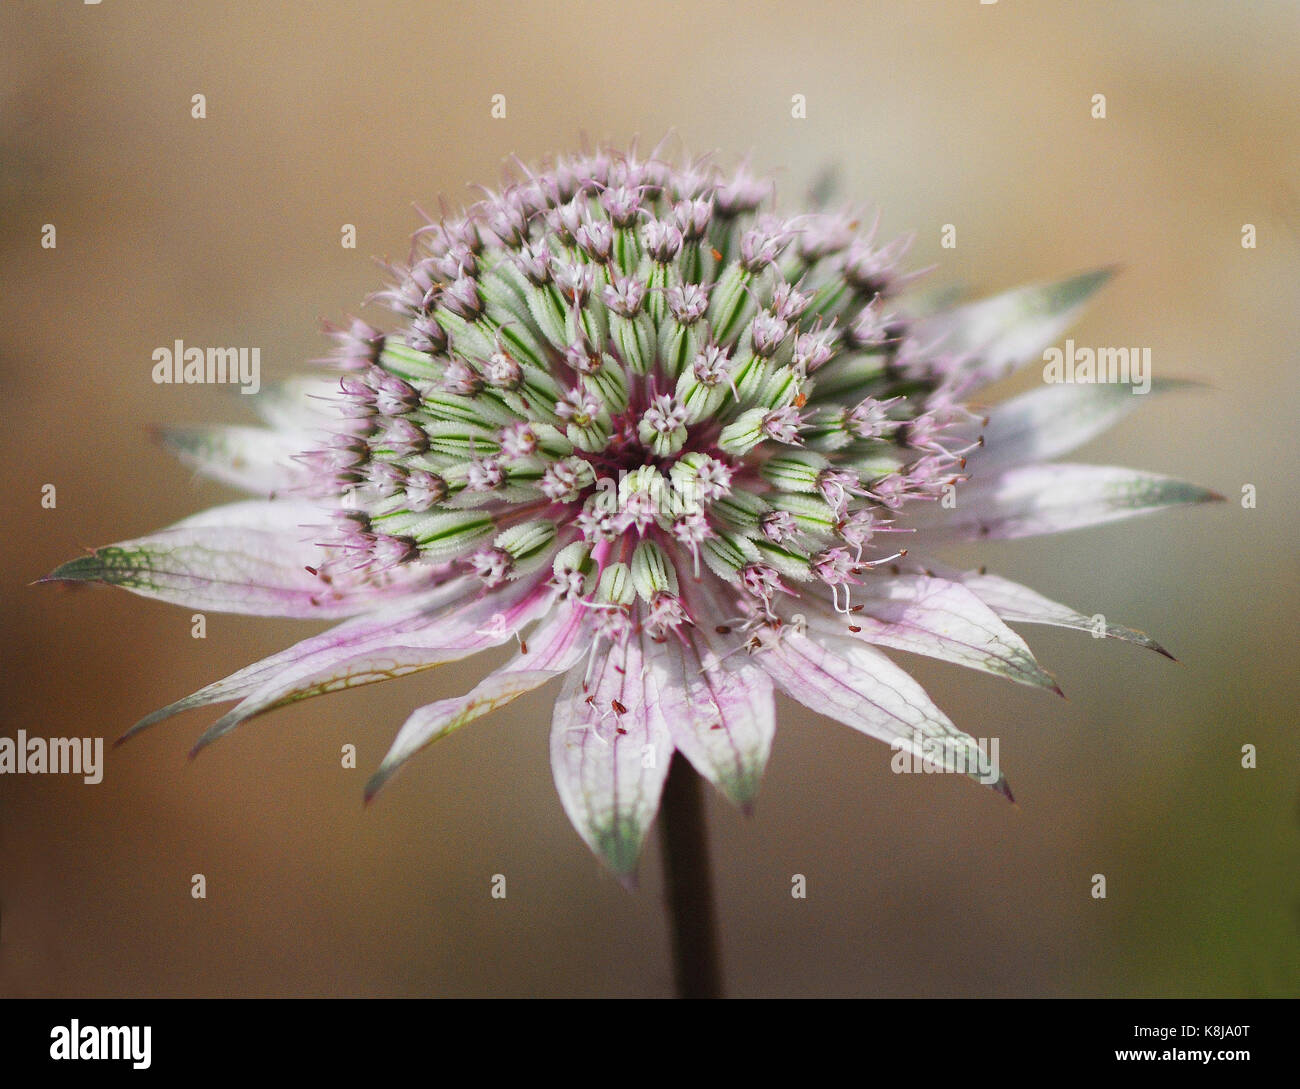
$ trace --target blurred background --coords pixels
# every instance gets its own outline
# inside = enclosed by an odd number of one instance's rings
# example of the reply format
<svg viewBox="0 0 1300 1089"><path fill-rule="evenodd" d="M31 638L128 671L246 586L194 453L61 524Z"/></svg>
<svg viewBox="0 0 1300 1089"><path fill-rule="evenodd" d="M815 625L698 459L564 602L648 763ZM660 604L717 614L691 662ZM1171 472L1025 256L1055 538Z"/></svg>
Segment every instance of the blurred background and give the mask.
<svg viewBox="0 0 1300 1089"><path fill-rule="evenodd" d="M174 462L149 438L154 424L252 420L248 400L226 388L153 385L150 351L171 343L261 345L264 382L290 375L325 349L319 322L352 314L383 277L372 257L404 258L421 207L474 198L466 183L496 184L507 155L532 159L591 137L712 151L777 173L783 198L795 203L827 166L838 169L844 195L880 207L884 237L915 231L914 266L937 265L927 283L987 292L1108 263L1124 267L1073 333L1080 344L1149 345L1156 375L1197 378L1210 388L1150 402L1076 458L1170 473L1222 491L1230 501L1054 538L986 545L957 554L1081 609L1150 631L1182 660L1044 627L1023 630L1069 701L926 660L905 662L959 726L998 739L1017 807L961 777L892 775L887 748L783 700L773 761L752 820L710 798L711 833L728 987L737 996L1180 996L1300 994L1296 433L1300 305L1300 28L1293 3L693 3L122 4L63 1L0 8L0 387L4 399L3 734L116 736L143 714L324 626L209 614L206 641L190 638L190 612L111 590L28 585L83 548L143 534L233 496ZM102 785L59 776L0 776L0 994L25 996L350 995L668 995L671 985L657 840L650 840L634 895L604 874L563 816L546 760L552 686L436 745L363 811L361 787L411 708L467 689L481 661L311 701L254 721L189 763L184 753L217 712L181 716L108 756ZM339 767L343 744L358 746L357 770ZM207 900L190 898L193 873L206 875ZM357 225L357 249L340 247L343 223ZM957 226L957 249L939 247L944 223ZM794 873L807 876L808 899L791 899ZM43 224L56 224L57 249L40 247ZM1258 768L1241 768L1242 745L1257 746ZM43 484L57 485L57 508L41 508ZM496 873L507 876L507 899L489 897ZM206 95L207 118L191 118L192 95ZM1256 510L1238 500L1245 483L1259 489ZM1107 899L1089 895L1096 873L1107 875ZM494 94L506 95L507 118L490 118ZM1256 225L1258 248L1241 247L1244 223ZM1092 95L1106 95L1107 118L1092 119ZM806 95L807 119L791 118L794 94ZM1036 382L1034 367L996 394Z"/></svg>

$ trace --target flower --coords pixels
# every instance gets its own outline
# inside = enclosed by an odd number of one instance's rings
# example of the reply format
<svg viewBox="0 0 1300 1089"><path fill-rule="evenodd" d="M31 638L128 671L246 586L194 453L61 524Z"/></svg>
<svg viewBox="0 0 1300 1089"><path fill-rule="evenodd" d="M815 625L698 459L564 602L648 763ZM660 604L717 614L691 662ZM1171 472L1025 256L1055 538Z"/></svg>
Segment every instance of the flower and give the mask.
<svg viewBox="0 0 1300 1089"><path fill-rule="evenodd" d="M930 656L1058 692L1009 621L1093 630L1093 620L1002 577L940 566L932 550L952 540L1051 533L1216 497L1212 492L1139 470L1047 463L1096 435L1137 403L1124 386L1047 384L984 413L967 399L1053 343L1108 273L1091 273L930 314L907 302L900 244L877 245L852 212L777 215L769 183L699 162L679 166L604 149L531 170L459 215L418 229L410 262L380 296L401 318L390 334L359 320L340 330L326 376L291 382L258 397L269 426L171 430L166 440L201 471L261 497L208 510L153 535L96 550L55 570L49 580L99 581L197 609L304 618L342 618L342 623L147 716L127 736L182 710L237 700L199 739L196 751L253 716L310 696L416 672L514 640L518 653L464 695L428 704L409 716L367 787L367 798L424 746L557 676L564 680L553 714L551 761L561 802L580 835L617 875L633 872L675 750L739 806L753 802L773 743L774 689L893 747L960 767L1009 796L1004 777L881 647ZM1162 650L1144 634L1106 624L1098 633Z"/></svg>

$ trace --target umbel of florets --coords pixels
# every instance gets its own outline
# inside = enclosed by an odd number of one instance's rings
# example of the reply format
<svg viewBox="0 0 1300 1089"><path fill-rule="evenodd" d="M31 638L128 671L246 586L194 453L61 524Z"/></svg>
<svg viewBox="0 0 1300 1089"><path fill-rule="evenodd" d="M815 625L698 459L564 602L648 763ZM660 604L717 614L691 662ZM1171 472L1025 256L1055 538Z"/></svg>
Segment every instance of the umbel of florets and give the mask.
<svg viewBox="0 0 1300 1089"><path fill-rule="evenodd" d="M682 582L710 579L742 625L774 621L774 599L815 582L847 613L855 584L906 549L884 545L903 504L932 501L960 479L979 419L957 402L958 387L933 366L890 301L906 277L897 266L901 245L880 245L854 213L776 213L769 184L698 163L684 168L600 150L518 179L457 216L429 223L417 232L411 261L380 296L403 320L390 335L359 322L339 335L340 399L347 426L307 457L316 496L336 498L340 511L318 573L323 581L380 580L401 564L456 565L493 588L550 564L562 595L582 598L663 640L699 615Z"/></svg>
<svg viewBox="0 0 1300 1089"><path fill-rule="evenodd" d="M260 713L318 694L416 672L516 640L519 653L464 694L413 711L366 789L369 796L420 748L558 675L565 679L552 718L550 761L562 803L580 835L619 876L632 873L676 752L740 806L752 803L773 746L775 690L910 755L1009 792L999 769L879 647L927 655L1052 691L1060 691L1007 622L1059 624L1160 649L1150 638L1060 605L1002 577L944 567L934 555L948 541L1054 533L1216 496L1209 491L1139 470L1048 463L1093 437L1136 405L1120 385L1044 385L985 412L967 407L968 395L1032 359L1060 335L1107 274L1086 274L931 313L906 297L901 243L882 244L855 211L778 213L770 185L748 173L602 150L528 171L460 214L425 223L381 298L401 319L391 333L358 320L340 331L327 376L263 391L258 405L271 427L174 430L166 438L199 469L262 498L211 509L148 537L109 546L58 568L50 580L98 580L198 609L345 621L145 717L129 734L187 708L239 701L200 737L199 748Z"/></svg>

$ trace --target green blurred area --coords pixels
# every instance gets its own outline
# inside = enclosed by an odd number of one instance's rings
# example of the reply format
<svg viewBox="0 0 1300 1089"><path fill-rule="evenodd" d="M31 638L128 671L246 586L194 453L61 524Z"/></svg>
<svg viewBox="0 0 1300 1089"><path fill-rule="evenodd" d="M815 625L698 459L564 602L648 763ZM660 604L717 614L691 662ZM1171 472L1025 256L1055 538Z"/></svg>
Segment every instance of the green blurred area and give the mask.
<svg viewBox="0 0 1300 1089"><path fill-rule="evenodd" d="M1300 278L1300 28L1291 3L890 4L617 6L583 3L103 4L6 5L0 13L0 382L5 410L3 733L115 736L143 714L316 630L313 626L210 615L206 641L190 639L190 612L101 589L72 593L27 584L85 547L136 536L231 497L168 459L148 436L153 424L250 419L247 397L150 382L151 349L172 342L261 345L266 382L323 353L319 322L352 314L383 277L371 256L404 258L418 205L474 199L466 183L496 184L503 159L574 147L581 134L753 158L792 203L830 166L845 196L882 210L882 237L915 231L911 263L977 293L1117 262L1124 269L1073 333L1078 343L1150 346L1157 377L1197 378L1207 389L1153 399L1075 460L1139 466L1217 488L1229 502L1043 540L990 544L960 554L1067 604L1152 632L1180 661L1047 628L1024 631L1068 702L925 661L905 662L957 723L978 737L998 736L1017 807L955 776L892 776L888 749L782 701L774 758L753 820L710 801L728 986L738 995L1300 995L1296 437ZM183 754L211 716L187 715L110 754L104 784L0 776L0 993L12 995L415 994L662 995L671 988L654 841L633 896L603 874L562 815L546 759L551 687L434 747L363 812L360 787L409 710L472 685L479 662L303 704L250 723L189 765ZM207 875L209 899L190 900L194 872ZM344 743L358 745L358 770L339 767ZM343 223L357 225L357 250L338 245ZM39 247L44 223L57 224L58 249ZM488 895L494 873L508 876L507 900ZM190 118L192 94L207 95L207 119ZM794 873L808 878L808 900L790 898ZM53 482L59 506L41 509L40 486ZM506 95L507 118L490 119L491 95ZM957 249L939 246L943 224L956 225ZM1241 248L1244 223L1257 226L1258 248ZM1107 875L1107 899L1089 895L1095 873ZM791 118L792 95L806 95L807 119ZM1107 118L1089 115L1095 93L1107 95ZM1258 507L1242 508L1242 485L1257 487ZM1037 382L1032 366L1001 393Z"/></svg>

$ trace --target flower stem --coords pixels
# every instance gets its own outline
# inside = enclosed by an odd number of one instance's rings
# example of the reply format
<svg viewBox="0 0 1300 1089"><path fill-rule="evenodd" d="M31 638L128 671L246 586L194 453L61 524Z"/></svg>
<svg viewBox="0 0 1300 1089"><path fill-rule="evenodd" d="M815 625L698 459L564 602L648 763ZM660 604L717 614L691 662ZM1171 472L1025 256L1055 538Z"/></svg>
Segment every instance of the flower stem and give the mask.
<svg viewBox="0 0 1300 1089"><path fill-rule="evenodd" d="M673 954L676 991L679 998L719 998L723 997L721 965L707 851L707 830L702 779L686 759L677 753L673 754L661 804L661 833L666 883L666 897Z"/></svg>

